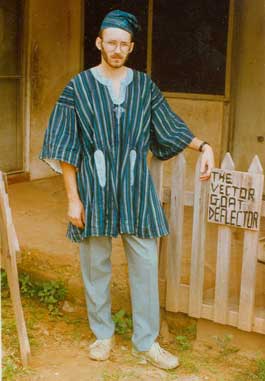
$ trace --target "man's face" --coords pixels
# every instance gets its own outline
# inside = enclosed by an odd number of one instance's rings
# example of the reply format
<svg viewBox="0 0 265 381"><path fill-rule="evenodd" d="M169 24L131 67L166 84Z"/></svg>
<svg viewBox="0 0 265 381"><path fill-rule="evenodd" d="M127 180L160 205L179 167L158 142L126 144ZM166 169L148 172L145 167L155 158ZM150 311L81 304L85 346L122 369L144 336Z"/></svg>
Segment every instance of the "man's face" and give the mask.
<svg viewBox="0 0 265 381"><path fill-rule="evenodd" d="M102 37L98 37L96 41L96 45L101 52L102 58L111 68L119 68L123 66L127 60L129 55L133 49L134 44L131 40L131 34L123 29L115 28L105 28L102 33Z"/></svg>

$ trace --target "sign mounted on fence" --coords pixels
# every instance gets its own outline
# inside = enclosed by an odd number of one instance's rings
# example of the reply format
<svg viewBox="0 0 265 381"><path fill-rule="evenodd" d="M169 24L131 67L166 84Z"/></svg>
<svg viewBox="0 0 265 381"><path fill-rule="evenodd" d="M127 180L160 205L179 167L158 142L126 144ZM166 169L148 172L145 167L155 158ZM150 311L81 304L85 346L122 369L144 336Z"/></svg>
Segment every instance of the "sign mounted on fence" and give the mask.
<svg viewBox="0 0 265 381"><path fill-rule="evenodd" d="M214 169L211 174L208 211L208 221L214 223L227 225L239 228L254 230L258 230L259 228L262 201L263 183L263 175L254 173L234 171L227 169Z"/></svg>

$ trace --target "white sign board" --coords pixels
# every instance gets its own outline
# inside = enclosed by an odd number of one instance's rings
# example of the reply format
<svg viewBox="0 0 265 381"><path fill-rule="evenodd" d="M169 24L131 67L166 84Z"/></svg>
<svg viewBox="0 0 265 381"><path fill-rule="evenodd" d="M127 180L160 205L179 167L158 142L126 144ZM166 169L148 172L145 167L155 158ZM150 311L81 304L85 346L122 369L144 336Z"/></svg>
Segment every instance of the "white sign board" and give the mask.
<svg viewBox="0 0 265 381"><path fill-rule="evenodd" d="M264 176L260 174L254 174L247 172L242 172L225 169L214 169L211 174L209 198L208 211L208 221L210 222L232 226L234 227L255 230L259 230L263 187L263 180Z"/></svg>

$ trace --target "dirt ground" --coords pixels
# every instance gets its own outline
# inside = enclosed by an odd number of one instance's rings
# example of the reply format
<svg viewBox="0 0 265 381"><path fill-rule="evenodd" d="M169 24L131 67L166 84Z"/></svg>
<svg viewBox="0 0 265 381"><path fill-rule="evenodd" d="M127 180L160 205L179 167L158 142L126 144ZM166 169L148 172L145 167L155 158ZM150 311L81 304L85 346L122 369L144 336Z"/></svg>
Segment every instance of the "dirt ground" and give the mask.
<svg viewBox="0 0 265 381"><path fill-rule="evenodd" d="M31 347L31 360L28 367L22 368L19 356L15 324L10 299L5 297L2 302L3 314L3 338L4 364L9 370L3 380L28 381L74 381L78 380L87 381L147 381L151 380L172 381L250 381L255 380L260 381L264 379L254 378L257 359L265 359L265 348L254 350L242 349L234 345L233 341L226 342L221 336L219 338L209 337L207 342L199 340L190 340L184 344L176 341L177 332L173 333L164 332L158 339L162 346L179 356L181 365L175 370L165 371L148 364L141 364L130 354L131 344L131 332L121 335L116 335L116 346L109 360L103 362L99 362L89 359L87 351L88 343L94 340L93 335L88 326L85 309L72 305L73 312L65 313L60 317L52 317L45 308L37 302L23 297L23 304Z"/></svg>
<svg viewBox="0 0 265 381"><path fill-rule="evenodd" d="M19 265L19 271L24 271L40 279L50 279L63 280L69 292L67 300L73 312L63 312L62 317L52 317L46 308L37 301L23 297L22 300L31 347L31 360L28 367L22 368L20 360L15 323L10 300L4 297L2 301L2 339L4 356L3 361L6 381L109 381L145 381L149 380L174 381L264 381L265 379L257 378L257 360L265 358L265 344L251 348L236 341L224 332L214 337L213 332L204 327L199 339L195 339L194 320L184 316L174 317L174 325L170 327L170 332L163 328L158 340L162 346L179 356L181 365L176 370L164 371L149 364L140 364L131 354L131 332L121 335L116 335L117 344L111 358L105 362L97 362L89 359L87 349L88 345L94 338L88 324L79 264L78 247L65 238L66 224L66 199L61 176L56 176L49 179L44 179L27 183L14 184L9 187L9 196L15 224L22 252L22 259ZM113 271L112 288L112 308L115 313L121 308L130 313L130 299L128 281L127 265L120 239L113 239L112 267ZM183 326L187 333L192 331L192 337L183 336Z"/></svg>

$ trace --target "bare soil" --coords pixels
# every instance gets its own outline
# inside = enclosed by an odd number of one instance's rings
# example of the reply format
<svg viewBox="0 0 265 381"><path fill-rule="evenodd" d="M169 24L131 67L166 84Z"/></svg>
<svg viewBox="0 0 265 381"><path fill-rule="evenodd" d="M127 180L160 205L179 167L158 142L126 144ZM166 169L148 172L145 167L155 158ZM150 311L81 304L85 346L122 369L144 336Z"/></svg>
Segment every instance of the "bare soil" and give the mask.
<svg viewBox="0 0 265 381"><path fill-rule="evenodd" d="M199 381L203 380L218 381L246 381L257 380L249 377L249 372L255 371L256 359L265 358L264 347L257 351L250 351L233 346L233 341L226 344L222 337L219 337L220 343L210 336L207 341L189 340L190 347L186 349L178 344L176 340L176 333L168 332L162 330L158 340L164 348L179 356L181 365L176 370L166 371L157 368L150 364L141 364L131 354L131 332L121 335L116 335L116 346L109 360L102 362L93 361L88 356L87 348L89 343L95 339L89 328L85 309L71 305L74 312L64 313L62 317L52 317L45 308L36 301L23 297L23 304L31 347L31 358L29 366L23 368L20 363L16 330L10 298L4 298L2 302L3 314L3 336L4 364L10 362L15 370L3 380L28 381L74 381L78 380L87 381L123 381L127 380L138 381L156 380L175 381Z"/></svg>

